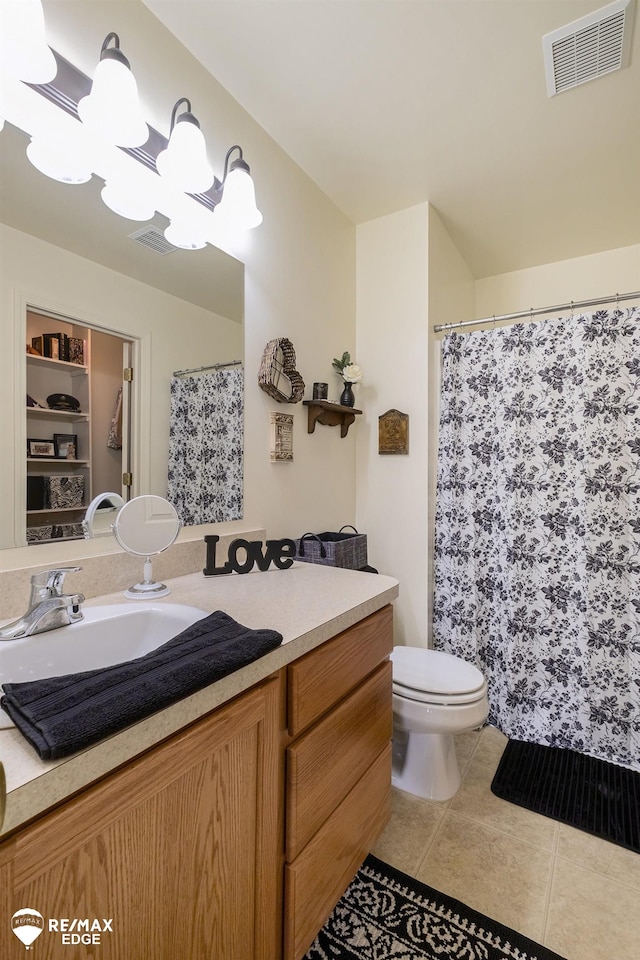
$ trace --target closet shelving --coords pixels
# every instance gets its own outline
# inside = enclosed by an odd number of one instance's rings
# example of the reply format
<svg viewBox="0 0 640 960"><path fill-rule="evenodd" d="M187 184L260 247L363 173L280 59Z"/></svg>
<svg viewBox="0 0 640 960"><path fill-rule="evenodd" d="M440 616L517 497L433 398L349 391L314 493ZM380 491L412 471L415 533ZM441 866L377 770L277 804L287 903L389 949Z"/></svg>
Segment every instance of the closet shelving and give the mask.
<svg viewBox="0 0 640 960"><path fill-rule="evenodd" d="M84 363L77 363L26 353L26 373L27 395L40 406L26 406L27 446L26 469L28 491L31 478L63 476L84 477L84 494L81 504L71 507L33 507L33 496L27 498L26 522L28 543L39 543L63 539L77 539L83 536L80 524L92 495L91 467L90 350L90 330L82 326L28 311L27 320L27 343L32 344L32 338L51 332L61 332L84 341ZM54 434L77 436L77 446L72 457L50 456L29 456L29 440L47 441L54 444ZM71 395L79 401L81 411L75 412L47 408L47 397L55 393Z"/></svg>

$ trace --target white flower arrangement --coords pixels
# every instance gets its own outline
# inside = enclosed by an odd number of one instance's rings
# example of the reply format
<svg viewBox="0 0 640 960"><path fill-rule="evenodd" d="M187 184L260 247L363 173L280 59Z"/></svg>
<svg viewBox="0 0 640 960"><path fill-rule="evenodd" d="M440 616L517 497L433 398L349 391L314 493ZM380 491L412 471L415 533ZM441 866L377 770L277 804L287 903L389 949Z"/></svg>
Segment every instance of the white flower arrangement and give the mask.
<svg viewBox="0 0 640 960"><path fill-rule="evenodd" d="M334 358L332 365L334 369L338 372L345 382L352 383L360 382L363 378L363 373L361 367L357 364L351 362L350 353L345 351L340 359Z"/></svg>

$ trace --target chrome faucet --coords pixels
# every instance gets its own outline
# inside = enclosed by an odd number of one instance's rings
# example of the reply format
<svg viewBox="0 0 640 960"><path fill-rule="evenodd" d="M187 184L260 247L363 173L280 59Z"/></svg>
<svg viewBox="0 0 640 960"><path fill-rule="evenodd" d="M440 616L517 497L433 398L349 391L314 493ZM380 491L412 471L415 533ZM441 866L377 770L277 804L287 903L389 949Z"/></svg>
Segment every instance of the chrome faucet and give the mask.
<svg viewBox="0 0 640 960"><path fill-rule="evenodd" d="M83 614L79 606L85 599L84 594L63 594L64 579L67 573L78 572L82 567L60 567L31 575L31 593L28 610L22 617L0 628L0 640L9 640L32 635L58 628L83 619Z"/></svg>

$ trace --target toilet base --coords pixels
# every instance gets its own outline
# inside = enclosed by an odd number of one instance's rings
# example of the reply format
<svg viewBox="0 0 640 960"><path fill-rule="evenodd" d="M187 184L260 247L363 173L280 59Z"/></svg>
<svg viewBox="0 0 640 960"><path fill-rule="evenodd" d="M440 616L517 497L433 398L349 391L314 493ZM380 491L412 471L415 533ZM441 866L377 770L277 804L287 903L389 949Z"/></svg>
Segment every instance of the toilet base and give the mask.
<svg viewBox="0 0 640 960"><path fill-rule="evenodd" d="M460 786L461 778L456 754L454 736L450 734L431 734L408 732L394 727L392 784L399 789L425 799L436 800L446 800L454 796Z"/></svg>

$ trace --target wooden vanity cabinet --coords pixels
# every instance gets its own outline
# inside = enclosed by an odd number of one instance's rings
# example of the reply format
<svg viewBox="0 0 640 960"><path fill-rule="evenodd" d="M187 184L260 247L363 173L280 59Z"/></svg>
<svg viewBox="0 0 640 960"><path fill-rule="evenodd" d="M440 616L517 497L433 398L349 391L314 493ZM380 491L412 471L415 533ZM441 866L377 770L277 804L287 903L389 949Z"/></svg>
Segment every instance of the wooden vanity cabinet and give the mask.
<svg viewBox="0 0 640 960"><path fill-rule="evenodd" d="M1 895L0 956L7 959L24 955L24 948L11 931L9 920L16 910L30 906L47 918L111 918L113 931L100 934L100 946L74 946L74 957L100 957L104 960L169 960L204 957L220 960L273 960L281 954L278 918L281 912L282 864L281 784L282 776L280 677L259 685L178 734L15 835L0 846ZM33 946L40 960L56 960L71 955L60 934L44 932Z"/></svg>
<svg viewBox="0 0 640 960"><path fill-rule="evenodd" d="M112 920L112 932L102 932L99 946L75 945L74 957L108 960L169 960L200 957L220 960L300 960L390 818L392 689L391 677L392 609L389 605L289 665L282 670L126 765L0 843L0 958L23 957L25 948L12 933L9 921L15 911L28 907L48 918ZM40 960L61 960L71 955L60 933L44 932L33 946Z"/></svg>
<svg viewBox="0 0 640 960"><path fill-rule="evenodd" d="M289 743L286 750L285 881L284 960L301 960L387 822L390 815L392 711L392 669L389 657L393 646L391 606L386 607L289 665L287 690Z"/></svg>

